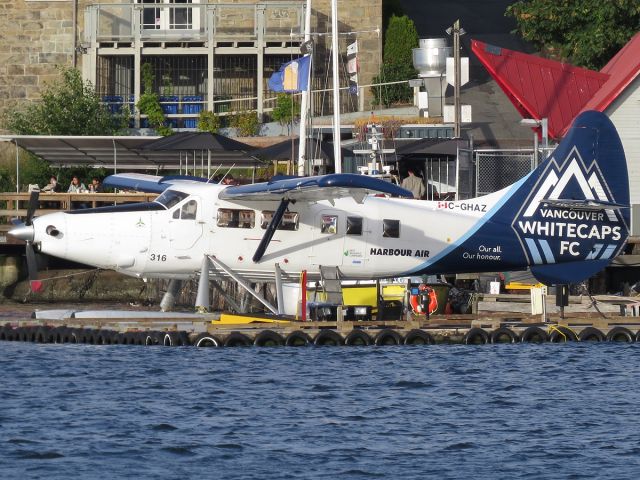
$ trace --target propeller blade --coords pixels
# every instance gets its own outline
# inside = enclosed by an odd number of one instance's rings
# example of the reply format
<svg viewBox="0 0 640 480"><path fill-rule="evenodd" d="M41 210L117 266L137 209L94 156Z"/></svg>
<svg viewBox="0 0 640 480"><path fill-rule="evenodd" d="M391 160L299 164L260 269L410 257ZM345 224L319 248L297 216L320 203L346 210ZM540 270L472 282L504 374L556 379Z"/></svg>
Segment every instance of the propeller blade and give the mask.
<svg viewBox="0 0 640 480"><path fill-rule="evenodd" d="M37 263L33 247L30 242L26 244L26 257L28 270L28 274L29 280L33 280L37 279Z"/></svg>
<svg viewBox="0 0 640 480"><path fill-rule="evenodd" d="M37 209L38 205L39 194L39 190L35 190L31 192L28 205L26 219L24 224L28 226L32 224L32 219L36 209Z"/></svg>

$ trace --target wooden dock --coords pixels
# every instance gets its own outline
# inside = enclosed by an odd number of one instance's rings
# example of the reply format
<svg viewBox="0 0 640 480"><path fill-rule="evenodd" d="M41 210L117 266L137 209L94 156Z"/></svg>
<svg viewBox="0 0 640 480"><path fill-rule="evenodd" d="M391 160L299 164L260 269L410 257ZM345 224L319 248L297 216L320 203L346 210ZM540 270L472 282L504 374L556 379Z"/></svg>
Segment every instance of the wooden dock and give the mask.
<svg viewBox="0 0 640 480"><path fill-rule="evenodd" d="M405 320L379 321L303 322L290 319L269 317L261 315L212 314L208 315L171 314L160 317L131 317L124 313L120 317L80 318L71 317L58 319L28 318L11 320L0 328L0 340L45 343L75 343L101 345L120 344L213 347L262 346L303 346L310 345L333 346L463 344L593 341L634 342L640 340L640 317L609 315L604 318L596 313L575 314L563 319L554 317L544 324L541 317L518 313L477 315L438 315L428 318L411 316Z"/></svg>

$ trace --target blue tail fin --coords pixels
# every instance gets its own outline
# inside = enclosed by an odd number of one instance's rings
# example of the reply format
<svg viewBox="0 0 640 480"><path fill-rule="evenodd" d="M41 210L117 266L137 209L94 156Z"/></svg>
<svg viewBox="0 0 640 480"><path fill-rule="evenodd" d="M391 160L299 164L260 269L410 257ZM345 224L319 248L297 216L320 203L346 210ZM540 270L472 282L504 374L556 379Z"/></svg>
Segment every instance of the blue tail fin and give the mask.
<svg viewBox="0 0 640 480"><path fill-rule="evenodd" d="M615 128L607 116L599 112L587 111L577 117L567 135L549 158L523 179L509 189L492 210L463 242L433 265L433 269L444 271L460 270L464 252L486 251L486 246L494 246L501 253L499 267L502 271L523 269L528 266L538 280L548 285L580 282L601 270L622 250L629 234L629 186L626 161L621 143ZM468 271L496 271L497 262L467 262Z"/></svg>
<svg viewBox="0 0 640 480"><path fill-rule="evenodd" d="M589 111L577 117L570 131L548 160L539 166L522 188L525 197L519 212L512 222L512 228L519 239L535 278L546 284L564 284L582 281L604 268L622 249L628 237L629 214L629 186L626 161L621 143L615 128L607 116L599 112Z"/></svg>

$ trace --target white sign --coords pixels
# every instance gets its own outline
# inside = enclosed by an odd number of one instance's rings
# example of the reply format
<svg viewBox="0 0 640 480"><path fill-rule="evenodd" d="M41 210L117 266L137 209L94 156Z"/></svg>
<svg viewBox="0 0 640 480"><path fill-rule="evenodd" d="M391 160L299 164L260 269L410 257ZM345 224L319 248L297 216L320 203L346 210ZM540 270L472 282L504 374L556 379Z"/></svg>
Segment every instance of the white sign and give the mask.
<svg viewBox="0 0 640 480"><path fill-rule="evenodd" d="M446 60L446 79L448 84L454 85L455 81L454 66L454 58L449 56ZM460 86L465 85L469 80L469 57L461 57L461 81Z"/></svg>
<svg viewBox="0 0 640 480"><path fill-rule="evenodd" d="M470 123L472 120L472 110L471 105L467 105L463 104L461 107L461 123ZM455 120L455 112L454 105L444 105L444 123L453 123Z"/></svg>

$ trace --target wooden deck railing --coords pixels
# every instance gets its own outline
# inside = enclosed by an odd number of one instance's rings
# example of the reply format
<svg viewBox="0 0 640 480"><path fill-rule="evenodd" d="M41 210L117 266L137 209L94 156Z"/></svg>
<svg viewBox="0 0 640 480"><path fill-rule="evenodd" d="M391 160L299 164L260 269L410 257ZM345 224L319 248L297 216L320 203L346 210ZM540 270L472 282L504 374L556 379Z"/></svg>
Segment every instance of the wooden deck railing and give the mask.
<svg viewBox="0 0 640 480"><path fill-rule="evenodd" d="M58 211L64 211L77 208L93 208L101 206L150 201L157 197L157 194L141 193L53 193L41 192L39 199L39 205L36 211L37 216ZM25 219L30 195L26 193L0 193L0 234L3 234L12 227L11 218ZM1 240L4 235L0 235Z"/></svg>

